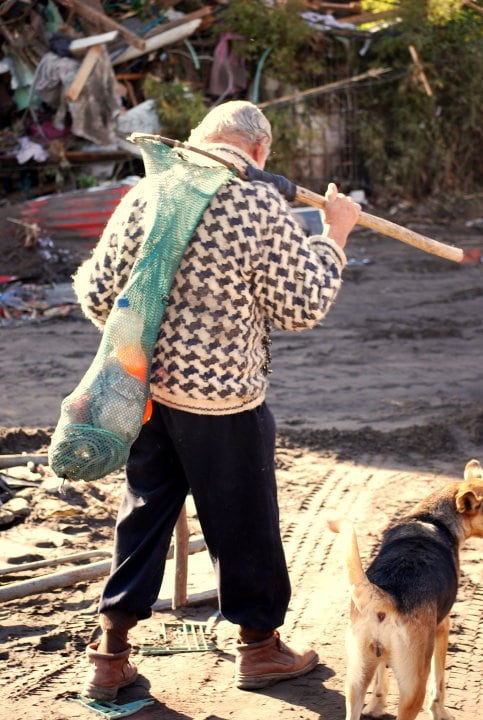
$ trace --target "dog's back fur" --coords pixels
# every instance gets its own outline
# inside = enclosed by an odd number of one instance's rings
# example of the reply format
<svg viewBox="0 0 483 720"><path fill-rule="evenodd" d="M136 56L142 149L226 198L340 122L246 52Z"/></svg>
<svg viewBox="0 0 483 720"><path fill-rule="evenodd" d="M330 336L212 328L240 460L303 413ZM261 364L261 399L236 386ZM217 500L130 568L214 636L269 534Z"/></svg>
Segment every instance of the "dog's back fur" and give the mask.
<svg viewBox="0 0 483 720"><path fill-rule="evenodd" d="M451 528L432 512L408 516L386 531L378 554L366 572L368 580L392 596L400 613L406 614L427 603L434 604L437 610L437 622L441 621L448 613L455 601L458 587L458 540Z"/></svg>
<svg viewBox="0 0 483 720"><path fill-rule="evenodd" d="M414 720L423 703L432 657L433 669L430 705L433 720L447 720L451 717L444 707L444 670L449 628L449 613L456 598L459 575L459 550L465 539L471 536L483 537L483 473L478 461L473 460L466 464L464 482L450 483L418 504L410 514L393 524L385 531L379 551L367 570L363 570L356 536L351 524L343 520L328 521L331 529L344 534L346 542L346 562L351 590L351 623L347 640L348 674L346 686L346 720L358 720L362 711L364 696L371 679L376 674L374 696L363 712L376 717L383 714L387 689L386 666L393 669L399 686L400 698L398 720Z"/></svg>

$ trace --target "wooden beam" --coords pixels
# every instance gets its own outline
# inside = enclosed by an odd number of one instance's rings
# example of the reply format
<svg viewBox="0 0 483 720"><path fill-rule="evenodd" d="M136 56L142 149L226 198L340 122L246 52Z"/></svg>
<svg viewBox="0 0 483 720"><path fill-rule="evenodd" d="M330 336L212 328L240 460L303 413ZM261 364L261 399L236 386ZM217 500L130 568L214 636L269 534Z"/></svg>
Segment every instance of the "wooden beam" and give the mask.
<svg viewBox="0 0 483 720"><path fill-rule="evenodd" d="M50 573L34 578L6 584L0 587L0 602L4 602L50 591L63 587L68 587L80 582L93 581L109 574L111 567L111 560L109 559L77 566L57 573ZM204 538L198 538L190 542L188 548L188 555L206 550ZM173 558L174 551L171 545L167 555L167 559ZM19 571L22 565L18 566Z"/></svg>

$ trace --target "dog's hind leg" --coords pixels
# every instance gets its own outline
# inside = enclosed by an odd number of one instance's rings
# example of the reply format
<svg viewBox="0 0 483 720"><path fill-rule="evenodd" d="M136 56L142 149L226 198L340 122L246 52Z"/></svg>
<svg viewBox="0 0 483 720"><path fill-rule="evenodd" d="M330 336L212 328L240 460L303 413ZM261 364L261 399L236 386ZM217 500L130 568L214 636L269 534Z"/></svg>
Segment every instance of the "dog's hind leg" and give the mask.
<svg viewBox="0 0 483 720"><path fill-rule="evenodd" d="M389 684L388 671L384 662L379 664L376 670L373 683L371 689L372 695L369 701L364 707L363 714L373 717L380 717L385 714L385 708Z"/></svg>
<svg viewBox="0 0 483 720"><path fill-rule="evenodd" d="M436 627L435 649L433 653L429 688L428 692L429 712L432 720L453 720L453 716L444 708L445 692L445 668L450 622L449 615Z"/></svg>
<svg viewBox="0 0 483 720"><path fill-rule="evenodd" d="M359 720L364 703L365 694L374 675L376 668L379 663L379 659L360 652L360 649L352 647L352 651L348 656L347 678L345 684L346 706L346 720Z"/></svg>
<svg viewBox="0 0 483 720"><path fill-rule="evenodd" d="M399 705L398 709L397 720L414 720L422 708L424 703L427 678L429 674L429 667L428 672L422 677L414 677L409 687L405 687L405 683L400 684L398 678L399 694Z"/></svg>
<svg viewBox="0 0 483 720"><path fill-rule="evenodd" d="M393 659L391 664L396 678L399 690L399 703L397 720L414 720L422 708L424 703L426 688L431 664L432 647L423 648L407 647L404 655L400 650Z"/></svg>

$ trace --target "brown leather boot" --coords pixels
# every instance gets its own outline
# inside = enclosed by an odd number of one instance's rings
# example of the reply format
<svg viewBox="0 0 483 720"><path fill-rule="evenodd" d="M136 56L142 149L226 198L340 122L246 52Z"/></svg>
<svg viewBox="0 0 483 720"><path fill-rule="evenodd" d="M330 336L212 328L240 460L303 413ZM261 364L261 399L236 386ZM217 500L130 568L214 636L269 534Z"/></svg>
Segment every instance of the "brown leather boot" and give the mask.
<svg viewBox="0 0 483 720"><path fill-rule="evenodd" d="M83 696L98 700L111 701L115 699L120 688L127 686L135 681L138 673L135 665L129 662L130 646L125 650L117 653L106 653L98 652L99 643L95 643L88 646L86 651L89 663L89 669L82 692Z"/></svg>
<svg viewBox="0 0 483 720"><path fill-rule="evenodd" d="M280 639L279 633L275 631L272 636L259 642L245 643L238 641L236 651L235 674L236 685L239 689L250 690L260 689L286 679L294 678L305 674L314 669L318 662L318 656L314 651L309 650L299 653L287 647Z"/></svg>

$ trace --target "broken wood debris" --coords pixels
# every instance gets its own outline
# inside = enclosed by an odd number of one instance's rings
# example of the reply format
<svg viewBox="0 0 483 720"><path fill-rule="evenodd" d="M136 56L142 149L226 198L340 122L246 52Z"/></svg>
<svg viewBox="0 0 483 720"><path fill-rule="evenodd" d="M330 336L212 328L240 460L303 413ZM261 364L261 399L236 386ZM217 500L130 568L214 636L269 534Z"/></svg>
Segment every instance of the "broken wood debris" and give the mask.
<svg viewBox="0 0 483 720"><path fill-rule="evenodd" d="M49 0L56 21L48 19L44 3L23 3L21 18L9 17L9 8L17 3L6 3L0 17L0 42L6 59L0 62L0 85L10 83L13 97L8 112L19 143L29 139L28 149L3 145L0 132L1 177L5 180L5 198L22 199L22 182L25 175L36 173L29 194L52 194L79 187L81 181L93 183L142 172L142 161L136 148L128 148L121 119L148 100L154 103L152 114L140 115L147 123L157 114L160 127L138 128L148 132L171 132L163 126L163 98L146 98L146 78L153 78L163 86L177 83L185 87L188 99L191 91L200 92L208 110L211 105L231 98L252 100L264 108L275 108L310 99L317 112L315 121L327 159L312 159L311 147L306 151L307 163L296 161L297 171L313 178L314 185L334 176L343 162L342 151L326 143L324 127L336 121L324 95L339 93L350 82L358 82L355 68L362 68L367 49L381 33L386 32L401 18L397 6L381 13L363 10L361 2L305 0L301 18L313 31L309 46L315 57L321 56L321 70L314 71L314 77L335 80L299 91L296 86L287 94L287 86L270 65L276 48L262 48L258 59L241 55L235 44L219 66L224 13L229 12L231 3L221 0L204 1L192 12L192 3L142 3L128 2L103 4L97 0ZM60 63L61 87L55 100L48 100L53 88L44 89L42 84L52 68L48 62L44 77L38 77L39 68L47 57ZM412 62L408 57L406 73L410 74L415 68L427 94L432 93L429 81L411 47ZM249 67L244 87L233 82L233 56ZM331 46L347 48L346 57L324 70L324 58L331 57ZM350 183L361 162L355 156L343 181ZM90 158L85 142L91 142L102 151L97 158ZM478 3L464 0L463 7L481 13ZM340 115L340 134L344 133L346 118ZM15 75L18 64L26 71L22 78ZM4 128L6 111L0 105L0 114ZM35 153L35 141L46 154ZM296 132L305 133L301 120ZM352 57L362 58L356 63L348 60ZM64 69L69 62L69 80ZM14 82L8 79L8 73L14 74ZM368 76L366 80L377 82L377 78ZM307 125L307 135L314 129Z"/></svg>
<svg viewBox="0 0 483 720"><path fill-rule="evenodd" d="M6 454L0 455L0 468L12 468L16 466L23 465L27 466L30 464L34 465L47 464L48 460L48 456L47 453L41 453L37 454Z"/></svg>
<svg viewBox="0 0 483 720"><path fill-rule="evenodd" d="M59 572L46 574L36 578L6 584L0 587L0 602L5 602L27 596L74 585L80 582L94 581L109 574L112 560L102 560ZM206 549L204 538L195 538L188 544L188 554L195 554ZM172 545L168 552L167 559L174 558L174 549ZM17 573L21 573L23 568L19 565L15 567ZM8 575L7 568L2 568L1 574Z"/></svg>
<svg viewBox="0 0 483 720"><path fill-rule="evenodd" d="M94 20L100 23L101 26L108 30L116 30L127 42L140 50L144 50L145 44L143 40L137 35L128 30L125 26L116 22L110 17L103 12L98 11L86 3L79 0L56 0L68 9L74 9L76 13L81 15L90 21Z"/></svg>
<svg viewBox="0 0 483 720"><path fill-rule="evenodd" d="M64 145L64 151L54 153L46 160L29 162L29 169L43 165L47 171L53 165L78 176L84 169L75 167L76 163L91 162L88 155L82 157L83 150L68 146L92 138L95 144L106 149L106 154L91 159L93 164L108 163L117 150L119 163L127 163L138 156L134 150L130 153L115 127L115 117L144 102L143 87L144 78L151 73L157 77L170 76L176 63L175 74L186 75L187 87L192 82L208 94L212 94L210 76L215 57L217 34L203 33L223 15L227 2L205 2L197 10L185 12L174 10L180 3L150 9L145 19L128 3L113 3L107 12L97 0L51 0L60 20L47 31L46 19L41 8L27 8L19 24L5 12L0 21L0 33L8 52L22 61L35 76L27 81L30 97L25 101L23 122L27 133L38 136L38 142L53 149L53 139ZM48 97L39 93L37 72L46 55L54 56L65 51L71 56L65 59L77 64L75 73L64 86L60 100L49 107ZM95 73L105 73L104 83L115 83L122 98L120 111L97 92L89 92ZM102 103L102 111L96 115L105 119L105 137L111 138L113 147L109 151L105 142L101 140L102 132L75 116L85 102L91 114L95 102ZM331 12L343 17L360 9L360 3L326 3L306 2L308 8ZM34 13L36 28L41 27L33 54L25 41L25 27L34 27ZM110 78L105 67L102 71L98 67L102 58L100 47L109 49ZM74 122L70 126L59 115L66 102ZM17 158L17 153L7 152L4 161L9 165ZM37 104L38 96L45 104L40 113ZM50 185L45 184L48 193L59 191ZM190 36L196 36L196 45L187 42ZM47 108L54 118L43 119ZM131 78L124 87L120 84L129 74ZM223 100L231 96L222 88ZM113 135L109 126L114 123Z"/></svg>
<svg viewBox="0 0 483 720"><path fill-rule="evenodd" d="M14 564L4 567L0 567L0 576L9 576L43 568L57 565L73 563L85 560L89 560L94 557L105 556L111 557L111 552L106 550L99 549L90 551L74 553L58 558L53 558L15 565Z"/></svg>

